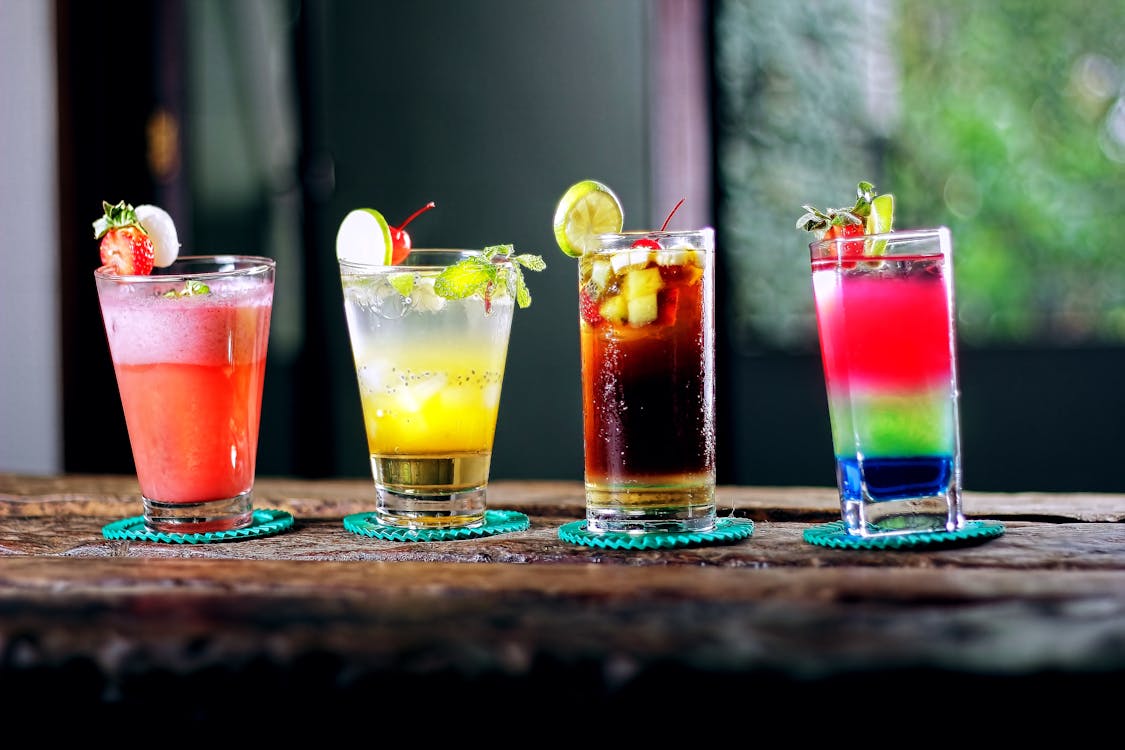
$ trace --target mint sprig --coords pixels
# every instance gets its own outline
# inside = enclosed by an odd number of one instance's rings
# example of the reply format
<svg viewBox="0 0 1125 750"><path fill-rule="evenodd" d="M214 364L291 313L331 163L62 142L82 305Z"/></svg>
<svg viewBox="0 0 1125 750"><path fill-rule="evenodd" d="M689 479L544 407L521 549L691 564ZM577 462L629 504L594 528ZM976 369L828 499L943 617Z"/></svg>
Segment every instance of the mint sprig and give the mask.
<svg viewBox="0 0 1125 750"><path fill-rule="evenodd" d="M812 232L820 239L831 226L864 225L871 212L873 199L878 195L872 183L861 180L857 185L857 199L852 207L830 208L824 211L808 205L801 206L806 212L796 222L796 229Z"/></svg>
<svg viewBox="0 0 1125 750"><path fill-rule="evenodd" d="M165 292L163 296L167 298L173 298L203 295L210 294L209 286L202 282L197 280L187 280L182 289L172 289Z"/></svg>
<svg viewBox="0 0 1125 750"><path fill-rule="evenodd" d="M516 301L520 308L527 308L531 303L531 296L523 275L523 269L534 271L544 270L546 266L541 256L529 254L514 255L514 245L509 244L485 247L481 254L466 258L446 268L435 278L434 291L441 297L452 300L463 299L478 293L488 303L493 297L506 295L514 285ZM510 260L510 266L503 266L494 262L498 258Z"/></svg>

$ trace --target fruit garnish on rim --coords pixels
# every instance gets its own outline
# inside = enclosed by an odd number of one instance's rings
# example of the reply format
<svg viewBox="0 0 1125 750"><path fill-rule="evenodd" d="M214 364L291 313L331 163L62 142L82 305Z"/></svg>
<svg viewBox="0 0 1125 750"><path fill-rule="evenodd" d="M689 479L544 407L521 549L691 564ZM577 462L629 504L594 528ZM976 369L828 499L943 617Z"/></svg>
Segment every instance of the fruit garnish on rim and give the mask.
<svg viewBox="0 0 1125 750"><path fill-rule="evenodd" d="M336 237L337 259L348 262L372 265L392 265L394 245L389 226L381 213L373 208L361 208L350 211L341 222Z"/></svg>
<svg viewBox="0 0 1125 750"><path fill-rule="evenodd" d="M336 241L337 256L339 260L370 265L398 265L409 255L412 248L412 240L405 227L421 214L435 207L435 203L431 201L413 213L397 227L389 226L382 213L372 208L361 208L350 211L343 219L338 230Z"/></svg>
<svg viewBox="0 0 1125 750"><path fill-rule="evenodd" d="M492 297L508 292L512 293L521 308L530 306L531 298L522 270L542 271L546 265L540 255L516 254L511 244L486 247L483 252L463 259L446 269L434 279L433 291L437 296L447 299L461 299L477 294L483 298L487 312L491 307ZM412 251L412 240L404 228L421 214L436 206L432 200L414 212L397 227L390 227L381 213L373 208L354 209L347 214L338 229L336 247L338 259L345 262L388 266L401 264ZM386 281L403 297L410 297L415 291L415 272L405 266L402 272L389 275ZM511 269L497 264L496 259L511 260Z"/></svg>
<svg viewBox="0 0 1125 750"><path fill-rule="evenodd" d="M412 241L410 235L405 231L405 227L409 224L418 216L426 211L435 207L435 203L431 201L413 213L397 227L389 227L393 246L392 259L392 264L398 264L402 262L412 249Z"/></svg>
<svg viewBox="0 0 1125 750"><path fill-rule="evenodd" d="M696 280L703 274L703 265L696 248L683 244L661 243L672 219L687 199L680 199L670 211L659 230L627 233L640 235L624 246L613 244L603 249L599 234L622 234L623 212L615 194L603 184L592 180L586 180L569 187L556 208L554 224L556 239L564 253L579 258L579 309L581 321L595 327L608 322L614 326L643 327L655 322L674 323L680 282ZM685 242L680 238L668 238L675 243Z"/></svg>
<svg viewBox="0 0 1125 750"><path fill-rule="evenodd" d="M892 231L894 200L892 194L878 194L871 182L862 181L857 184L857 197L854 206L841 208L830 208L824 211L804 204L805 213L797 220L796 229L812 232L818 240L849 239L856 238L854 242L844 242L844 256L861 256L865 254L880 255L885 247L885 242L875 242L868 248L869 241L859 241L862 237Z"/></svg>
<svg viewBox="0 0 1125 750"><path fill-rule="evenodd" d="M583 180L568 188L557 205L553 221L553 229L557 244L564 253L571 257L579 257L597 245L597 235L621 232L623 225L623 211L619 199L609 187L595 180Z"/></svg>
<svg viewBox="0 0 1125 750"><path fill-rule="evenodd" d="M657 240L650 238L640 238L631 245L634 247L643 247L660 251L661 247ZM659 231L663 232L667 230L668 225L676 211L682 206L686 199L681 198L676 204L670 212Z"/></svg>
<svg viewBox="0 0 1125 750"><path fill-rule="evenodd" d="M174 223L169 214L161 208L153 205L143 204L135 208L124 201L113 204L103 201L103 216L93 222L95 239L99 240L99 248L101 263L100 270L119 275L149 275L154 267L168 267L177 259L180 247Z"/></svg>

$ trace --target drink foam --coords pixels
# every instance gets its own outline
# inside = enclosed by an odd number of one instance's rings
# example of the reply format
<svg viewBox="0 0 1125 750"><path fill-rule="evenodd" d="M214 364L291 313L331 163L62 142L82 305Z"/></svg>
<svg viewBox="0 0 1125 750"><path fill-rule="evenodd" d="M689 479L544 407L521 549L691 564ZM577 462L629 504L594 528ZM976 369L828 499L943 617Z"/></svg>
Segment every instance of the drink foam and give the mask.
<svg viewBox="0 0 1125 750"><path fill-rule="evenodd" d="M135 365L160 363L218 365L253 361L265 356L272 303L273 284L236 279L208 281L211 294L169 298L155 292L156 284L120 285L101 289L100 296L102 313L114 363Z"/></svg>

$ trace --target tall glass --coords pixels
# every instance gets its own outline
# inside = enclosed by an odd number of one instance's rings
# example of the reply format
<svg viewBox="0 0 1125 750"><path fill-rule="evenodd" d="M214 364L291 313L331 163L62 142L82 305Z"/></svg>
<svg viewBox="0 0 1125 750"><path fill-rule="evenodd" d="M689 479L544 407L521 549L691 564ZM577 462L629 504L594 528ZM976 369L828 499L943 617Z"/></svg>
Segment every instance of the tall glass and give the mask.
<svg viewBox="0 0 1125 750"><path fill-rule="evenodd" d="M949 229L940 227L810 243L812 280L843 521L849 534L862 536L933 531L955 531L965 524L962 507L959 395L955 335L952 241Z"/></svg>
<svg viewBox="0 0 1125 750"><path fill-rule="evenodd" d="M434 290L435 279L445 268L481 251L457 249L413 249L400 265L378 266L339 261L346 317L357 378L376 493L376 519L380 524L415 529L474 527L485 523L486 491L515 299L506 292L485 299L477 294L458 300L442 298ZM511 260L496 257L493 261L510 268Z"/></svg>
<svg viewBox="0 0 1125 750"><path fill-rule="evenodd" d="M241 528L253 523L253 491L261 405L274 286L275 261L261 256L184 256L166 268L154 268L152 275L117 275L100 270L94 271L97 291L142 496L145 524L154 531L170 533L207 533Z"/></svg>
<svg viewBox="0 0 1125 750"><path fill-rule="evenodd" d="M586 519L588 531L629 533L707 531L716 524L715 492L714 231L709 228L695 231L601 234L598 247L579 258L579 309L584 430Z"/></svg>

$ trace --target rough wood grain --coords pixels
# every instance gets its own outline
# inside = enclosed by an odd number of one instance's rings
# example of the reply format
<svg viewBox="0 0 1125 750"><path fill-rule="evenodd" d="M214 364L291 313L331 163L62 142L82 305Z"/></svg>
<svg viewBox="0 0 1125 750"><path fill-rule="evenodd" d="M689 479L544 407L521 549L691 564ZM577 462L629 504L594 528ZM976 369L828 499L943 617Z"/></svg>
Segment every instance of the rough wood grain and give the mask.
<svg viewBox="0 0 1125 750"><path fill-rule="evenodd" d="M558 540L557 527L582 515L581 486L564 482L498 482L489 503L527 512L533 524L524 532L450 543L396 543L351 534L342 527L342 515L371 509L368 481L259 480L256 505L293 511L295 527L274 537L219 544L180 545L104 540L101 525L140 510L134 479L122 477L33 477L0 475L0 704L14 710L66 703L72 714L126 720L174 702L191 708L185 726L225 727L231 703L263 712L285 706L339 726L352 712L416 710L420 695L430 706L451 700L464 710L537 712L555 722L580 710L648 711L687 690L719 713L837 705L841 695L878 695L885 709L904 716L951 695L986 703L1002 693L1026 707L1057 711L1070 700L1099 701L1125 687L1125 524L1121 524L1122 495L972 495L977 514L1004 521L1007 533L983 544L927 550L855 552L813 547L800 538L807 525L837 518L834 491L823 488L722 488L730 513L756 520L753 537L734 544L661 551L615 551L574 546Z"/></svg>

